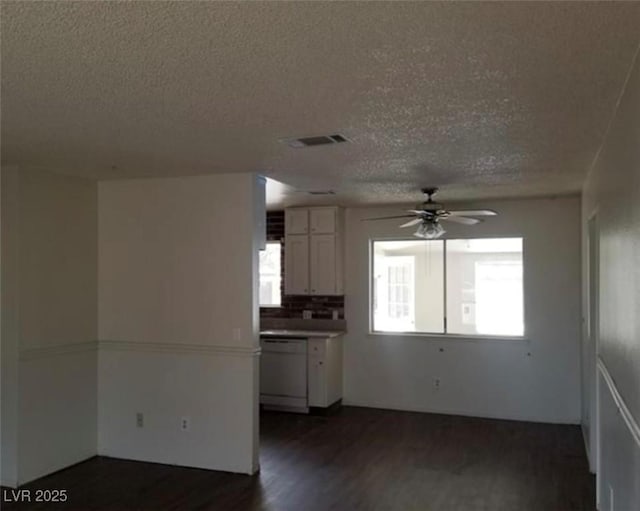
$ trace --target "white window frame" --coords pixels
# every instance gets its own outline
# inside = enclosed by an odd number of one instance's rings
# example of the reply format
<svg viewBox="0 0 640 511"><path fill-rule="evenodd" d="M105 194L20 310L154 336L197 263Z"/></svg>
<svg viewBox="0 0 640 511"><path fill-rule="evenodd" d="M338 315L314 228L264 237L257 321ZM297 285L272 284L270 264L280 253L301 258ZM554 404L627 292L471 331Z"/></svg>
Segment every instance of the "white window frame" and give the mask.
<svg viewBox="0 0 640 511"><path fill-rule="evenodd" d="M400 237L370 238L369 243L369 302L368 306L369 314L369 335L392 337L398 336L471 340L523 341L528 342L527 333L526 294L525 289L526 277L525 240L524 236L500 236L465 238L437 239L443 242L443 288L444 322L444 332L387 331L374 329L374 259L375 255L374 246L375 242L394 241L421 241L411 237ZM523 335L478 334L476 333L466 334L451 333L447 332L447 241L493 239L501 238L518 238L522 240L522 260L523 274L522 278L523 322Z"/></svg>
<svg viewBox="0 0 640 511"><path fill-rule="evenodd" d="M404 267L407 271L408 276L407 281L410 282L415 279L415 268L413 258L409 256L396 256L392 258L394 264L386 263L382 269L383 279L388 279L392 268L398 269ZM415 290L413 286L407 286L408 290L408 299L407 303L408 313L403 323L406 325L415 324ZM383 311L382 315L386 320L390 320L389 308L391 303L387 292L377 294L377 306ZM388 290L389 286L382 286L383 290ZM384 330L387 331L394 331L392 330Z"/></svg>

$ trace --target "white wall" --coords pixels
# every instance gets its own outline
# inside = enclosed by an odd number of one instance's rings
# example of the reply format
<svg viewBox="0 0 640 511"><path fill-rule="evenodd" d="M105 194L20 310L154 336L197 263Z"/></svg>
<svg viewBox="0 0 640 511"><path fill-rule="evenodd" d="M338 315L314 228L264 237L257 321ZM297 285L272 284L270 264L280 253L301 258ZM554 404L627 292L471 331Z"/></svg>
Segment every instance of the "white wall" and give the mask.
<svg viewBox="0 0 640 511"><path fill-rule="evenodd" d="M18 436L19 461L18 470L20 485L97 455L97 365L95 343L93 339L84 346L57 347L49 351L41 350L21 353L19 373L19 427Z"/></svg>
<svg viewBox="0 0 640 511"><path fill-rule="evenodd" d="M97 329L96 299L97 295L97 188L94 182L31 169L20 168L3 174L3 194L7 200L3 202L3 238L8 237L10 244L2 247L9 258L3 260L3 276L11 274L11 280L3 280L3 328L11 328L10 343L17 347L14 377L17 382L16 402L11 405L17 412L16 432L8 452L15 452L15 472L8 484L21 484L96 454L96 357L95 344ZM11 318L9 326L4 324L5 317Z"/></svg>
<svg viewBox="0 0 640 511"><path fill-rule="evenodd" d="M526 341L369 334L369 239L411 235L411 229L397 230L398 220L361 222L363 218L399 214L397 209L347 209L346 256L346 314L349 330L345 338L345 402L354 405L561 423L580 423L580 198L568 198L488 202L460 205L466 207L489 207L499 212L499 216L473 227L447 225L447 237L523 237ZM441 378L441 390L434 390L432 383L434 377Z"/></svg>
<svg viewBox="0 0 640 511"><path fill-rule="evenodd" d="M257 271L256 218L264 212L259 180L251 173L168 179L149 179L99 183L99 413L98 453L110 456L249 473L257 469L258 430L257 425L257 357L259 349L255 276ZM190 432L180 431L181 417L190 417ZM135 427L137 412L144 413L144 428Z"/></svg>
<svg viewBox="0 0 640 511"><path fill-rule="evenodd" d="M0 484L12 487L17 486L17 440L18 406L18 345L17 284L18 272L16 271L18 258L17 225L18 199L17 195L18 171L17 167L2 167L0 172L1 194L0 222L1 238L1 300L2 304L0 355L0 387L1 391L0 410Z"/></svg>
<svg viewBox="0 0 640 511"><path fill-rule="evenodd" d="M600 398L598 438L600 463L598 474L598 491L602 510L610 510L610 491L614 494L614 510L640 510L640 257L640 63L637 57L603 146L585 186L583 200L583 229L586 234L588 218L596 211L598 215L600 262L598 389ZM588 311L585 301L585 317ZM585 278L585 291L588 284Z"/></svg>

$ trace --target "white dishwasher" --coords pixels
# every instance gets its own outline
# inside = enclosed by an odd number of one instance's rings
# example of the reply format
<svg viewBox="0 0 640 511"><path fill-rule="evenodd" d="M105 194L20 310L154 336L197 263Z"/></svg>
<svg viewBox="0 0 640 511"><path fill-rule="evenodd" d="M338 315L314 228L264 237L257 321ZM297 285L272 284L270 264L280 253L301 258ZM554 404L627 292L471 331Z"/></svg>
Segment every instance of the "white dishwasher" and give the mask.
<svg viewBox="0 0 640 511"><path fill-rule="evenodd" d="M265 408L308 413L307 368L307 338L297 337L261 337L260 386L260 402Z"/></svg>

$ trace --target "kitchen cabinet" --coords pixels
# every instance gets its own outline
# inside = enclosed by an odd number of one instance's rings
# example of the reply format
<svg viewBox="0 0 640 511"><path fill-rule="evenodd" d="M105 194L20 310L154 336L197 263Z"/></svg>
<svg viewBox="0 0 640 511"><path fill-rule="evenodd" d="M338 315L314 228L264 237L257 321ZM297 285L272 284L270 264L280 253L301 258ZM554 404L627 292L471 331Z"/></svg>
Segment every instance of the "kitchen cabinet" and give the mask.
<svg viewBox="0 0 640 511"><path fill-rule="evenodd" d="M309 229L312 234L332 234L336 232L336 227L338 211L338 208L311 208L309 211Z"/></svg>
<svg viewBox="0 0 640 511"><path fill-rule="evenodd" d="M311 294L320 295L329 295L336 294L337 255L335 234L319 234L310 236L310 255L309 259L310 269L310 282Z"/></svg>
<svg viewBox="0 0 640 511"><path fill-rule="evenodd" d="M260 384L260 403L267 408L308 414L310 408L325 409L339 405L342 398L343 370L342 337L340 332L318 331L273 330L261 332Z"/></svg>
<svg viewBox="0 0 640 511"><path fill-rule="evenodd" d="M343 277L342 273L343 261L342 243L343 231L341 209L336 207L313 207L309 208L290 208L285 210L285 295L343 295Z"/></svg>
<svg viewBox="0 0 640 511"><path fill-rule="evenodd" d="M309 281L310 277L309 264L309 240L307 235L293 234L285 237L285 293L291 295L305 295L309 294Z"/></svg>
<svg viewBox="0 0 640 511"><path fill-rule="evenodd" d="M308 407L314 407L327 408L342 399L342 340L341 336L321 339L309 339L308 344Z"/></svg>
<svg viewBox="0 0 640 511"><path fill-rule="evenodd" d="M285 234L299 235L304 234L308 234L309 230L309 210L305 208L290 208L285 214Z"/></svg>

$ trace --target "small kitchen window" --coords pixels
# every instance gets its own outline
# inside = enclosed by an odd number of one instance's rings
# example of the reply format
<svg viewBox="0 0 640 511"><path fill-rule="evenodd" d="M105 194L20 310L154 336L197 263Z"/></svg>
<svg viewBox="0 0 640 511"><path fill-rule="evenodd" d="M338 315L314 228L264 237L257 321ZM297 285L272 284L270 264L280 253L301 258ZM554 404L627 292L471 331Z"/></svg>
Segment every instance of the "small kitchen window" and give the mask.
<svg viewBox="0 0 640 511"><path fill-rule="evenodd" d="M492 238L487 239L429 240L372 240L372 289L371 312L372 330L377 333L394 332L473 336L523 337L524 333L523 278L523 238Z"/></svg>
<svg viewBox="0 0 640 511"><path fill-rule="evenodd" d="M281 282L282 278L281 267L281 242L277 241L270 241L266 243L266 249L259 251L259 303L260 307L279 307L281 304Z"/></svg>

